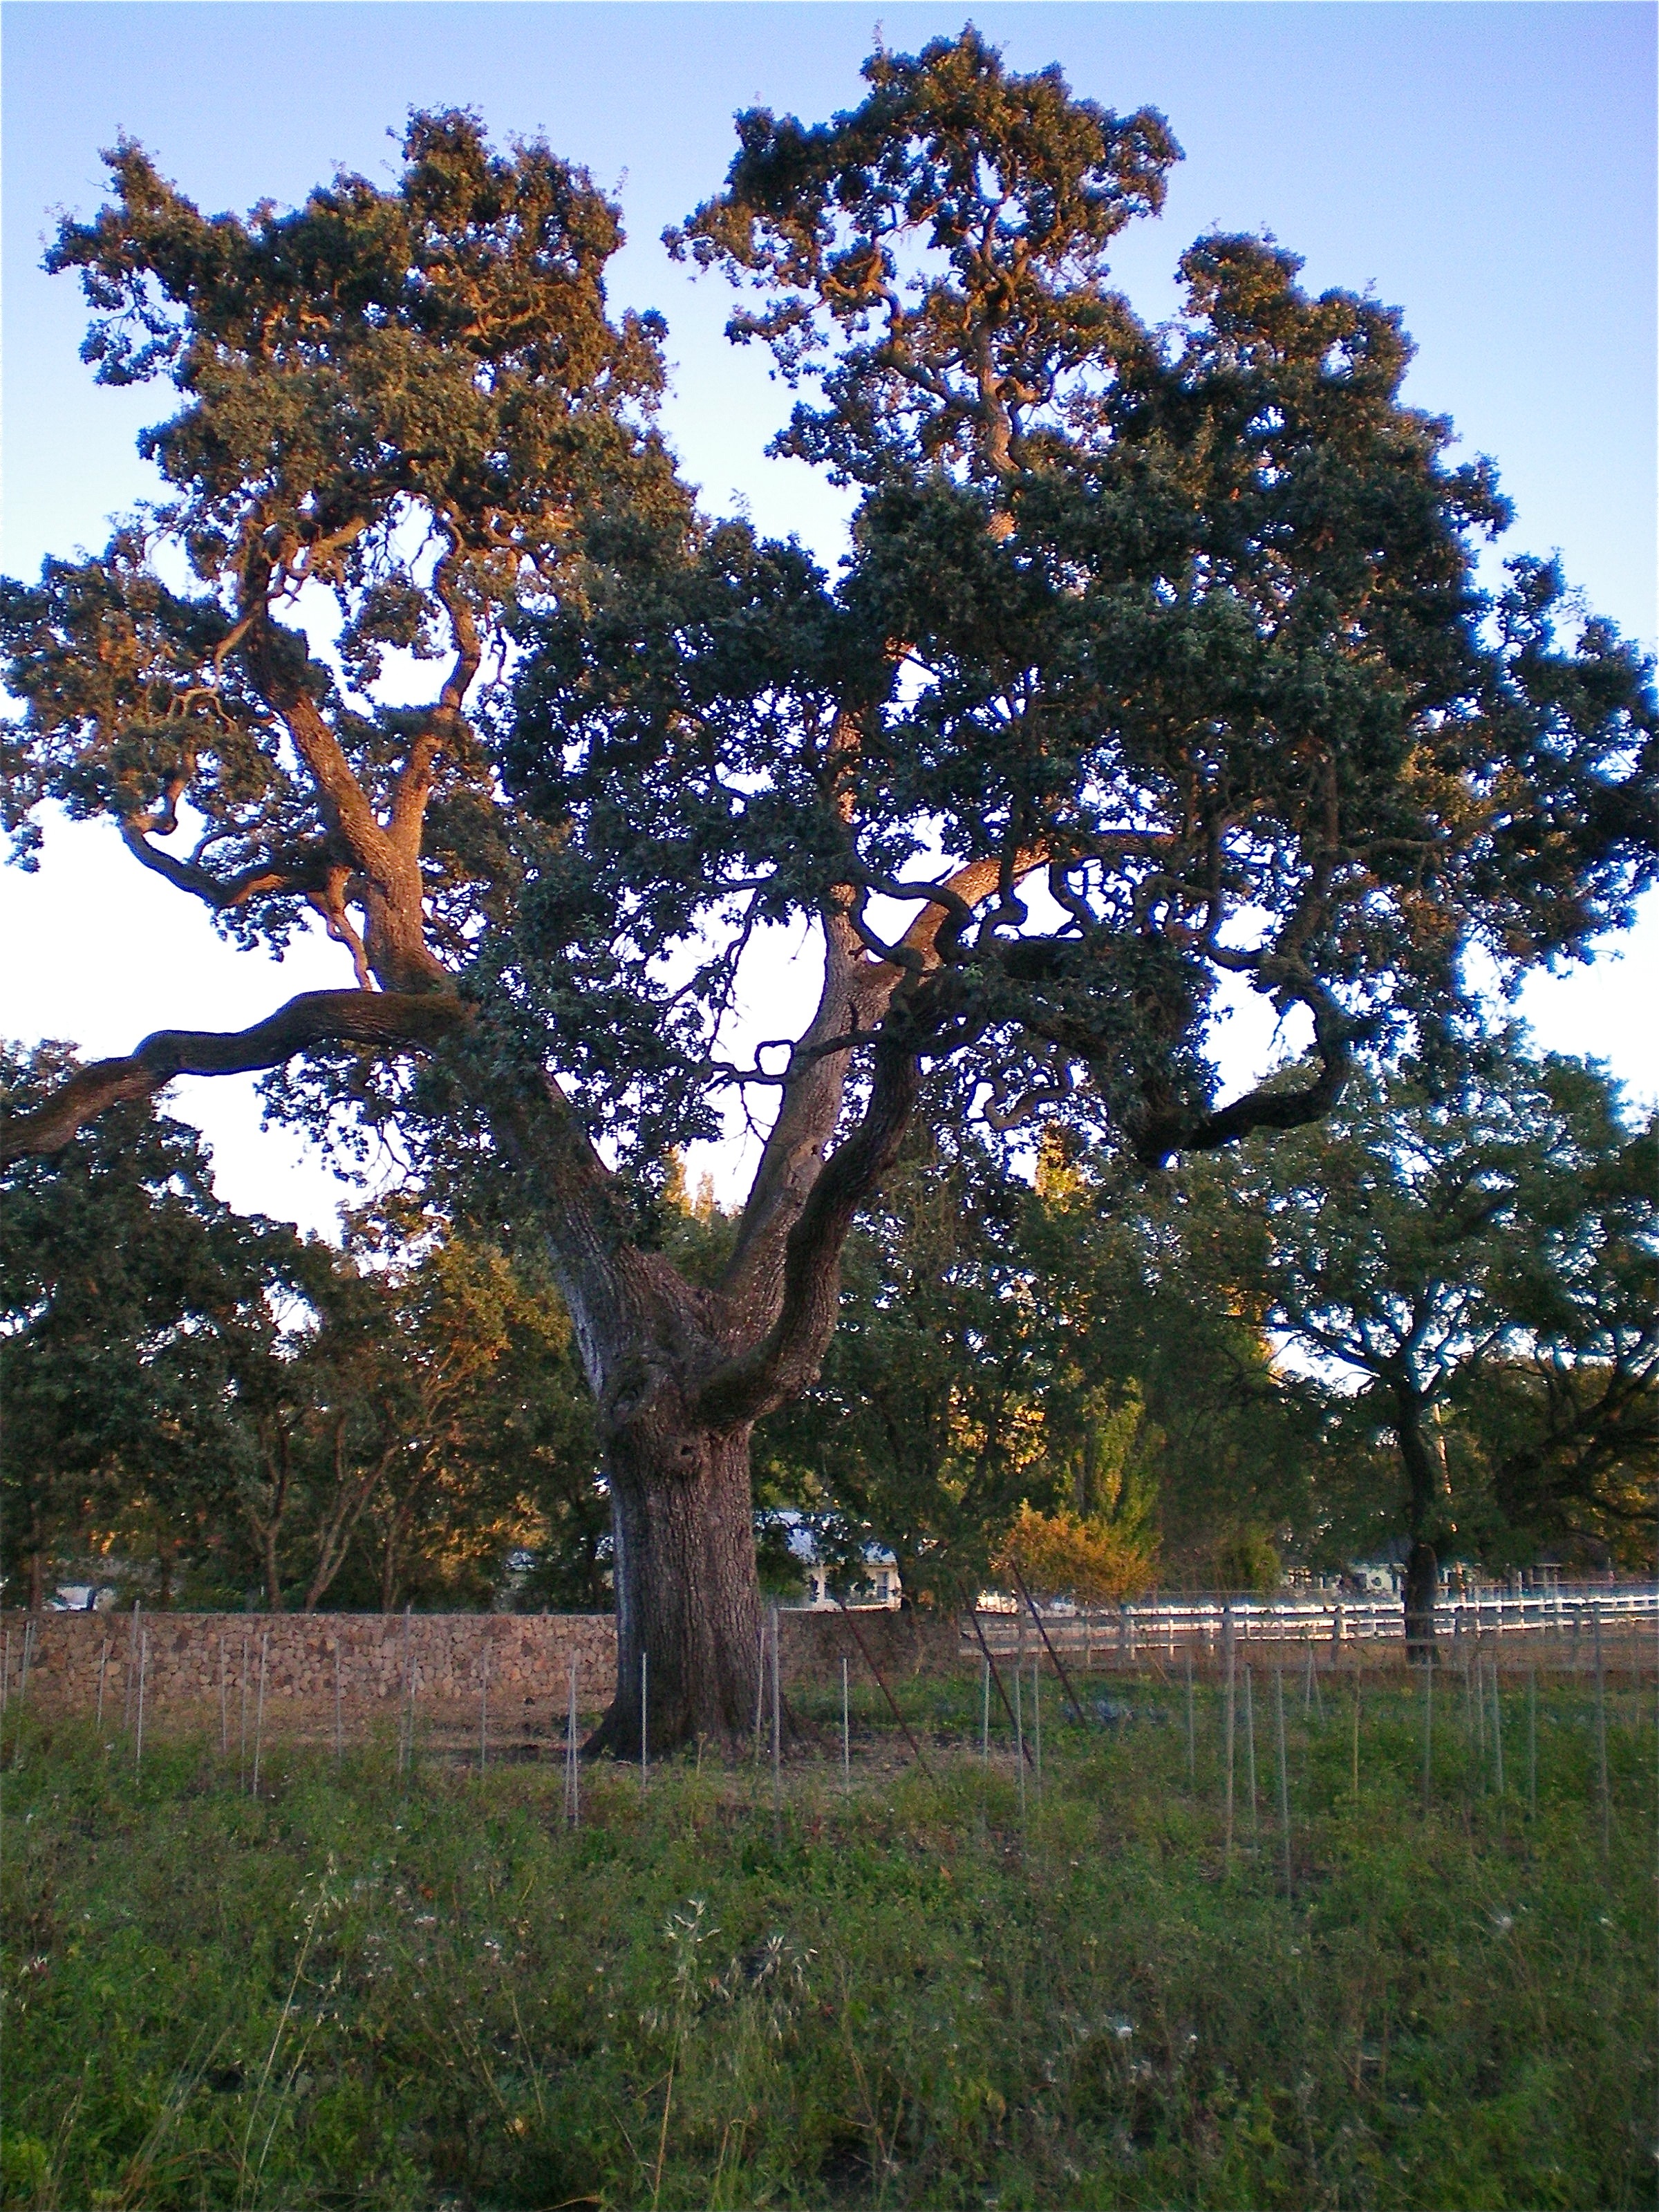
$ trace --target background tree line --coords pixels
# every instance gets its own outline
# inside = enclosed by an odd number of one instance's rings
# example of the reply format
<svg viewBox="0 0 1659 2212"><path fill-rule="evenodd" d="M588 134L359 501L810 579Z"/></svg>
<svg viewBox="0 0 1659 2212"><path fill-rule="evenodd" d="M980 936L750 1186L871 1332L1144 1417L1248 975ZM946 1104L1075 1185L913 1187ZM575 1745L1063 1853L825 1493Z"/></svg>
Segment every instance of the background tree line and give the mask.
<svg viewBox="0 0 1659 2212"><path fill-rule="evenodd" d="M1420 1605L1443 1563L1639 1569L1652 1558L1656 1464L1655 1123L1632 1120L1594 1066L1529 1056L1512 1037L1488 1046L1452 1081L1413 1066L1355 1084L1328 1126L1148 1174L1051 1124L1014 1182L960 1116L929 1116L853 1235L839 1327L818 1384L763 1425L755 1455L755 1504L763 1579L783 1591L799 1583L783 1513L804 1514L848 1591L872 1542L895 1553L908 1601L949 1605L1019 1559L1036 1584L1105 1598L1149 1584L1271 1588L1291 1563L1328 1571L1363 1557L1406 1562ZM7 1595L38 1605L60 1580L126 1581L163 1606L608 1607L611 1518L592 1412L544 1256L489 1220L488 1184L430 1163L425 1182L348 1213L339 1248L221 1204L199 1138L146 1103L129 1103L83 1130L53 1165L25 1158L6 1172L0 1241ZM725 1266L737 1224L671 1162L656 1227L664 1252L695 1282ZM63 1048L6 1056L7 1103L24 1109L72 1065Z"/></svg>

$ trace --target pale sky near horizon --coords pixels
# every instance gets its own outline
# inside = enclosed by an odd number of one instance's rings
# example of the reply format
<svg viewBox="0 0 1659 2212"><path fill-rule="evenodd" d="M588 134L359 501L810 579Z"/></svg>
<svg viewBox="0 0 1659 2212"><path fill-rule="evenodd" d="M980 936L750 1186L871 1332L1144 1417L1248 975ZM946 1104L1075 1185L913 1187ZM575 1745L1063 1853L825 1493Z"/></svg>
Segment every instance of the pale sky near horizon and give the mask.
<svg viewBox="0 0 1659 2212"><path fill-rule="evenodd" d="M339 166L390 181L396 132L410 106L471 106L498 139L540 134L621 196L630 242L612 268L612 301L664 310L676 379L665 428L711 509L744 501L763 531L797 533L833 562L846 502L797 464L766 461L764 442L787 406L759 357L722 341L730 294L669 264L659 233L717 187L732 151L731 112L757 101L815 120L854 102L878 17L888 46L908 51L973 19L1021 70L1058 60L1074 88L1117 108L1162 107L1186 152L1161 222L1134 227L1116 258L1117 277L1148 316L1172 312L1176 257L1205 228L1269 230L1307 259L1305 283L1365 289L1401 307L1419 349L1406 396L1455 420L1468 450L1492 453L1519 514L1504 550L1559 551L1589 605L1652 647L1655 638L1655 11L1650 5L1328 0L926 6L516 0L516 3L218 0L10 0L3 9L4 571L29 576L44 554L100 544L109 517L154 489L133 434L167 411L166 391L100 392L76 357L85 313L75 283L39 271L55 210L90 213L102 196L98 149L131 134L206 209L295 201ZM89 1054L125 1051L154 1027L241 1026L299 988L343 981L337 948L304 946L279 969L217 943L203 913L130 863L106 830L56 829L39 877L0 876L0 928L8 951L0 1027L14 1037L70 1036ZM1650 912L1620 960L1529 986L1522 1004L1541 1044L1603 1057L1640 1097L1659 1097L1659 1026L1650 1013L1659 916ZM338 1192L285 1133L260 1134L250 1079L179 1083L167 1103L207 1129L231 1200L326 1228Z"/></svg>

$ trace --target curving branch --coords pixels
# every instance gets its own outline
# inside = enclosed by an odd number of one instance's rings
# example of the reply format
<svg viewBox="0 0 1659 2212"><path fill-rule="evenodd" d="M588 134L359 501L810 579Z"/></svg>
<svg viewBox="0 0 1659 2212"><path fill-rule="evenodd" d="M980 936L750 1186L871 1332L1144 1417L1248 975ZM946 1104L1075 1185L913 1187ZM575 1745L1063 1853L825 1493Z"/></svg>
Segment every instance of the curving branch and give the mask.
<svg viewBox="0 0 1659 2212"><path fill-rule="evenodd" d="M85 1122L118 1102L151 1097L179 1074L216 1075L264 1070L279 1066L300 1052L320 1046L348 1044L380 1049L388 1054L431 1050L468 1024L472 1012L456 996L442 994L395 994L341 990L301 994L258 1024L240 1032L159 1031L145 1038L130 1056L94 1062L74 1073L40 1108L10 1119L0 1140L0 1166L27 1155L48 1154L62 1149Z"/></svg>
<svg viewBox="0 0 1659 2212"><path fill-rule="evenodd" d="M781 1296L775 1321L760 1340L719 1368L704 1383L697 1397L697 1417L716 1430L729 1431L752 1421L809 1383L817 1372L838 1317L840 1253L858 1208L875 1192L897 1154L921 1090L920 1042L908 1020L888 1030L877 1048L870 1098L856 1127L823 1164L785 1242Z"/></svg>
<svg viewBox="0 0 1659 2212"><path fill-rule="evenodd" d="M169 834L168 823L160 816L128 817L120 823L120 834L127 849L140 864L176 888L189 893L219 912L238 909L257 897L288 894L310 896L326 888L331 872L338 867L322 847L284 860L270 858L249 866L232 877L222 877L199 862L163 852L149 842L149 830Z"/></svg>
<svg viewBox="0 0 1659 2212"><path fill-rule="evenodd" d="M785 1295L786 1241L825 1170L823 1158L840 1117L853 1048L877 1039L892 1000L907 974L925 973L940 964L939 934L997 889L1004 871L1000 860L987 858L969 863L942 884L914 888L906 894L927 901L902 939L904 965L868 957L850 885L839 888L826 906L824 976L814 1018L792 1052L779 1111L767 1139L720 1290L753 1327L769 1328ZM1033 848L1018 854L1013 866L1021 878L1047 863L1048 852Z"/></svg>
<svg viewBox="0 0 1659 2212"><path fill-rule="evenodd" d="M1146 1166L1163 1167L1179 1152L1217 1150L1243 1139L1257 1129L1288 1130L1324 1117L1334 1108L1352 1069L1353 1048L1376 1032L1378 1017L1350 1017L1324 987L1310 981L1290 988L1290 994L1308 1006L1315 1023L1315 1049L1320 1063L1318 1073L1306 1084L1290 1090L1271 1079L1221 1108L1201 1115L1167 1112L1147 1116L1133 1132L1136 1156Z"/></svg>

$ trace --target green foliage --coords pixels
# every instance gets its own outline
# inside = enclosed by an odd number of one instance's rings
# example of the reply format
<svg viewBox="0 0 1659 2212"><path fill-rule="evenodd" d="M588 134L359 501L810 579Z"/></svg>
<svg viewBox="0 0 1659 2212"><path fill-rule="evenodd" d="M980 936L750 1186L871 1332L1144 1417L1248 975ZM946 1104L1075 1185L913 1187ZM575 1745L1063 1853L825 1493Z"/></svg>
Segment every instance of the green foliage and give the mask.
<svg viewBox="0 0 1659 2212"><path fill-rule="evenodd" d="M106 1576L111 1557L140 1571L160 1603L233 1605L256 1589L266 1603L389 1607L404 1595L449 1605L485 1603L501 1584L510 1551L536 1555L520 1602L605 1605L608 1513L599 1486L591 1407L573 1357L568 1316L532 1255L514 1256L403 1200L356 1214L343 1252L262 1218L240 1218L213 1195L209 1154L195 1133L142 1103L117 1109L51 1163L25 1159L6 1171L0 1233L0 1361L8 1409L6 1570L38 1598L62 1567ZM63 1048L6 1060L7 1097L25 1105L74 1063Z"/></svg>
<svg viewBox="0 0 1659 2212"><path fill-rule="evenodd" d="M1244 1529L1219 1546L1215 1555L1216 1586L1224 1590L1246 1591L1269 1597L1279 1589L1282 1577L1282 1564L1279 1554L1266 1534L1256 1529Z"/></svg>
<svg viewBox="0 0 1659 2212"><path fill-rule="evenodd" d="M775 1821L768 1783L688 1759L656 1769L647 1800L626 1771L585 1776L583 1827L563 1826L558 1773L519 1765L478 1777L429 1762L400 1778L388 1743L336 1770L326 1754L274 1746L261 1798L241 1796L210 1746L150 1741L142 1776L71 1724L27 1735L7 1787L13 1834L0 1880L9 1958L5 2205L40 2212L82 2206L441 2206L866 2204L1173 2205L1638 2205L1651 2186L1652 1716L1615 1692L1608 1735L1614 1821L1602 1859L1583 1685L1542 1690L1536 1818L1516 1783L1525 1699L1509 1692L1510 1798L1503 1815L1455 1698L1437 1698L1437 1808L1420 1813L1420 1694L1364 1681L1359 1798L1352 1791L1347 1677L1326 1677L1327 1720L1287 1698L1294 1898L1265 1792L1258 1837L1242 1784L1231 1863L1223 1853L1218 1692L1200 1686L1197 1782L1188 1784L1178 1693L1114 1679L1139 1717L1114 1737L1060 1723L1045 1692L1044 1788L1021 1813L1000 1720L994 1772L978 1767L976 1682L908 1683L898 1693L936 1775L912 1769L873 1690L856 1690L854 1789L814 1765L791 1765ZM838 1717L838 1692L803 1700L814 1718Z"/></svg>
<svg viewBox="0 0 1659 2212"><path fill-rule="evenodd" d="M8 1585L38 1604L49 1589L56 1562L87 1559L118 1536L120 1548L155 1564L165 1600L222 1504L226 1468L240 1459L239 1391L252 1370L277 1356L283 1310L303 1301L322 1264L285 1224L239 1217L214 1195L209 1154L194 1131L141 1103L119 1106L52 1161L20 1160L0 1176L0 1374L6 1407L4 1554ZM0 1091L10 1109L27 1108L76 1065L65 1046L0 1054Z"/></svg>
<svg viewBox="0 0 1659 2212"><path fill-rule="evenodd" d="M1409 1066L1379 1084L1357 1084L1322 1132L1245 1146L1233 1160L1190 1172L1186 1232L1192 1266L1230 1280L1306 1355L1363 1382L1358 1396L1331 1396L1326 1463L1358 1492L1347 1510L1376 1513L1381 1527L1504 1566L1552 1544L1571 1553L1650 1558L1656 1466L1652 1438L1659 1366L1654 1128L1626 1122L1616 1090L1596 1066L1556 1057L1533 1060L1512 1039L1495 1041L1451 1080ZM1370 1446L1380 1429L1399 1447L1389 1503L1377 1498Z"/></svg>
<svg viewBox="0 0 1659 2212"><path fill-rule="evenodd" d="M894 1550L908 1594L958 1602L957 1581L986 1576L991 1553L1021 1504L1102 1519L1132 1552L1158 1553L1161 1572L1208 1583L1217 1542L1262 1522L1305 1536L1313 1515L1305 1467L1316 1423L1273 1376L1261 1333L1231 1313L1211 1284L1186 1269L1158 1192L1101 1185L1098 1163L1061 1166L1061 1150L1048 1148L1034 1188L1006 1185L980 1146L913 1144L848 1249L841 1323L817 1386L763 1427L755 1456L764 1494L821 1516L824 1547L852 1569L870 1538Z"/></svg>

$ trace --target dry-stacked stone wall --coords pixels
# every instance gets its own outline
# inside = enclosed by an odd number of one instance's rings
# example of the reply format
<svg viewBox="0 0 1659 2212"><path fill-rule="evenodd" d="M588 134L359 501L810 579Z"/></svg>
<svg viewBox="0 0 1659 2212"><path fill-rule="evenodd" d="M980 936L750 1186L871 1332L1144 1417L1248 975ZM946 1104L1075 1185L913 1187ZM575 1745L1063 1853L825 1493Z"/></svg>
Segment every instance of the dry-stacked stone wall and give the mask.
<svg viewBox="0 0 1659 2212"><path fill-rule="evenodd" d="M245 1700L258 1700L263 1679L264 1728L277 1733L327 1733L338 1722L352 1732L400 1715L412 1689L419 1711L439 1724L476 1725L487 1682L492 1731L544 1733L562 1718L574 1667L580 1711L590 1716L610 1700L617 1663L613 1615L64 1613L0 1613L6 1698L23 1696L43 1711L95 1712L100 1698L106 1719L131 1723L142 1665L146 1727L240 1725ZM844 1656L854 1683L868 1680L871 1662L891 1680L960 1664L962 1641L955 1626L873 1609L859 1613L855 1634L840 1613L784 1610L780 1615L780 1674L788 1686L836 1681Z"/></svg>

